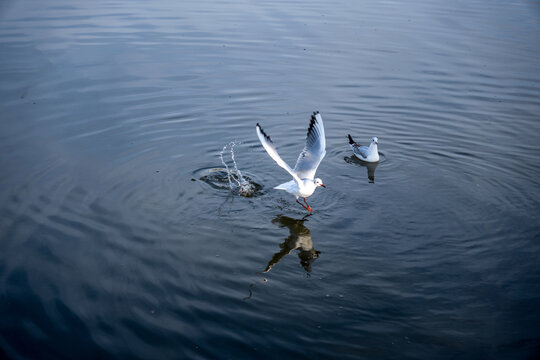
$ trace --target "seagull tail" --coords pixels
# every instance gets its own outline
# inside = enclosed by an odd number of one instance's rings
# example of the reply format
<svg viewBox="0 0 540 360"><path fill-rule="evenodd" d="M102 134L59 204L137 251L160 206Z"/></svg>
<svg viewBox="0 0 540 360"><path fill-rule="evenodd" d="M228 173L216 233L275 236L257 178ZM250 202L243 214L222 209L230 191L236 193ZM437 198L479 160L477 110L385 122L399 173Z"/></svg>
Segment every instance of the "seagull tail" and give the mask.
<svg viewBox="0 0 540 360"><path fill-rule="evenodd" d="M288 192L295 190L293 189L298 186L295 180L291 180L291 181L275 186L274 189L289 191Z"/></svg>
<svg viewBox="0 0 540 360"><path fill-rule="evenodd" d="M349 144L351 145L355 144L355 143L350 134L348 134Z"/></svg>

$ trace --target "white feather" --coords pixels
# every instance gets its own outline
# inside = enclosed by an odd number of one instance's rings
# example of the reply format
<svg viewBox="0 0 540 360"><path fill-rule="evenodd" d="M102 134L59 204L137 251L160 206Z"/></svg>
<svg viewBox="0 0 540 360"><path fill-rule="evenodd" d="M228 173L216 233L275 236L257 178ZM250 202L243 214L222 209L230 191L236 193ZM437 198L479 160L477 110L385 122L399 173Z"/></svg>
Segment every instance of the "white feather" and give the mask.
<svg viewBox="0 0 540 360"><path fill-rule="evenodd" d="M288 164L283 161L277 152L271 139L264 131L258 123L256 126L256 131L259 139L264 148L272 159L295 179L276 186L275 189L284 190L291 194L295 195L297 199L301 197L305 198L311 196L318 186L324 186L321 179L315 178L315 174L319 165L326 153L325 149L326 145L325 134L322 118L318 112L314 112L311 118L310 125L308 129L305 146L298 159L294 170L290 168ZM310 207L303 206L308 210L313 211Z"/></svg>

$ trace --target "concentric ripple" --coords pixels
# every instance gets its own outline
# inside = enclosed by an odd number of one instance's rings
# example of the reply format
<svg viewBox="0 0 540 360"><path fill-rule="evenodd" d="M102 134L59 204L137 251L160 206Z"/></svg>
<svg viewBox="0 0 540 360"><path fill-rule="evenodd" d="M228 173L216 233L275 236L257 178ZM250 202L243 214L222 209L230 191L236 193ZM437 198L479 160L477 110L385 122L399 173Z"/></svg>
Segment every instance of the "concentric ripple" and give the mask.
<svg viewBox="0 0 540 360"><path fill-rule="evenodd" d="M4 1L0 5L0 358L17 359L344 359L537 359L540 335L540 229L540 120L539 8L534 1L298 1L125 1ZM323 116L328 150L316 173L326 184L307 199L314 211L309 215L290 194L273 188L292 179L261 147L254 124L264 125L282 159L293 168L304 145L310 114L317 109ZM379 164L364 164L353 157L346 138L349 133L361 142L377 135L382 156ZM264 283L254 287L265 268Z"/></svg>
<svg viewBox="0 0 540 360"><path fill-rule="evenodd" d="M211 168L209 169L201 169L194 172L198 179L208 185L213 189L221 191L231 192L234 194L245 197L256 197L264 194L262 185L257 182L254 175L246 172L239 174L238 172L224 168Z"/></svg>

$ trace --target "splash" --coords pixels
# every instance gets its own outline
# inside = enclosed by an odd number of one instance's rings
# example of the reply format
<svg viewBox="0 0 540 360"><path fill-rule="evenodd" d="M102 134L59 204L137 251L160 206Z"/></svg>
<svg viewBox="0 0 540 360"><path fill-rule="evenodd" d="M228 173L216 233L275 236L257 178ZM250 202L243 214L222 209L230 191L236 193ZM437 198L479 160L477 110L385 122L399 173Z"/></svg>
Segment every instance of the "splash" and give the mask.
<svg viewBox="0 0 540 360"><path fill-rule="evenodd" d="M229 187L232 191L237 192L239 195L249 197L253 196L258 189L257 188L256 184L250 181L244 177L238 167L235 157L234 149L237 144L240 144L240 142L233 141L225 145L221 151L219 156L226 170ZM224 158L228 153L230 156L230 161L232 161L232 168L228 165Z"/></svg>

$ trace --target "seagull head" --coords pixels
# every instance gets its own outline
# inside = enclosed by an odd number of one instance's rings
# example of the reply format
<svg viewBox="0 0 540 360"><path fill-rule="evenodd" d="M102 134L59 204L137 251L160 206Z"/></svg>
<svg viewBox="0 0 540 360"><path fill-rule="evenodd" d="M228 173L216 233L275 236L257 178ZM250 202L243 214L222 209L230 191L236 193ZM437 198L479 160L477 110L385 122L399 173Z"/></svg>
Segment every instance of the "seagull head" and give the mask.
<svg viewBox="0 0 540 360"><path fill-rule="evenodd" d="M325 188L327 187L325 186L320 178L316 178L314 181L315 185L324 187Z"/></svg>
<svg viewBox="0 0 540 360"><path fill-rule="evenodd" d="M378 146L378 139L377 137L373 137L371 140L372 145L373 144L377 144Z"/></svg>

